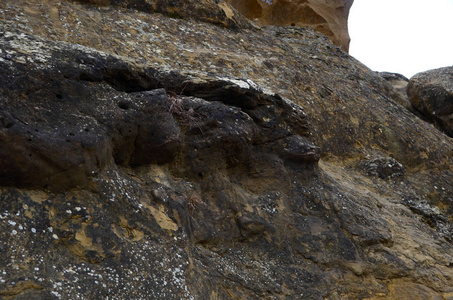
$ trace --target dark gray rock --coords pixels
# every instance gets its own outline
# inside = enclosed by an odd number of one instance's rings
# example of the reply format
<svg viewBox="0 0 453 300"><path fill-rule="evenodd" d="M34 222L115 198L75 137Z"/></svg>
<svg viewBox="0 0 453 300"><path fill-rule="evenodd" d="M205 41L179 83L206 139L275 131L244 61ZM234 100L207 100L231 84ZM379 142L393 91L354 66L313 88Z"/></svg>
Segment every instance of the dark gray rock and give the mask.
<svg viewBox="0 0 453 300"><path fill-rule="evenodd" d="M52 60L52 68L37 68L33 65L18 64L13 67L4 60L0 62L0 70L4 84L0 88L0 118L1 122L0 139L3 146L0 150L0 182L4 185L13 185L23 187L48 187L54 189L65 189L78 186L86 186L90 178L106 167L114 159L116 163L135 166L144 164L169 162L181 148L182 138L180 130L169 111L169 101L164 89L146 92L126 93L122 91L139 91L153 86L153 80L143 71L136 70L129 64L114 57L91 51L85 48L71 47L65 44L48 43L40 54ZM33 37L22 37L24 45L43 45ZM15 42L16 36L1 42L6 52L10 45Z"/></svg>
<svg viewBox="0 0 453 300"><path fill-rule="evenodd" d="M295 135L282 139L279 144L280 148L279 150L283 157L293 161L300 162L317 162L320 157L320 148L316 146L309 142L306 138L299 136L293 136Z"/></svg>
<svg viewBox="0 0 453 300"><path fill-rule="evenodd" d="M389 157L387 158L376 158L362 162L362 167L367 175L372 176L376 176L383 179L390 178L398 177L399 176L403 176L406 172L404 166L393 158Z"/></svg>
<svg viewBox="0 0 453 300"><path fill-rule="evenodd" d="M426 120L435 124L437 127L448 135L453 137L453 67L446 67L444 68L436 69L416 74L416 75L411 78L407 88L407 92L409 100L414 108L421 113Z"/></svg>

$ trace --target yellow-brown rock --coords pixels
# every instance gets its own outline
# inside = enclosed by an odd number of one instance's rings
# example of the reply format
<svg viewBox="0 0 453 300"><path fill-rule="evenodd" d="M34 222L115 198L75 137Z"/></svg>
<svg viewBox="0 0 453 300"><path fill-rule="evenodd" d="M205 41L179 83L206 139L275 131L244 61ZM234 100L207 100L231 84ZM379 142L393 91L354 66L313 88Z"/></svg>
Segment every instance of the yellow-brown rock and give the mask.
<svg viewBox="0 0 453 300"><path fill-rule="evenodd" d="M348 52L349 48L350 39L348 31L348 18L349 12L354 0L256 0L227 0L231 5L248 18L252 20L256 20L263 25L291 25L311 28L320 32L328 36L336 45L340 46L344 51Z"/></svg>

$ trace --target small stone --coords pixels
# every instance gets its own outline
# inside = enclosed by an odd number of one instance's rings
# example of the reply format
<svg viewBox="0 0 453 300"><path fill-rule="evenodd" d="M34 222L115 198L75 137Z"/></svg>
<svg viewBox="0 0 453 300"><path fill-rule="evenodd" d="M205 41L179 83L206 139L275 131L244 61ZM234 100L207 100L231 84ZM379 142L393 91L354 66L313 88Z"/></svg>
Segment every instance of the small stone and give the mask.
<svg viewBox="0 0 453 300"><path fill-rule="evenodd" d="M397 177L405 175L406 171L403 165L393 158L389 157L387 158L377 158L365 161L361 163L363 169L368 176L376 176L383 179Z"/></svg>

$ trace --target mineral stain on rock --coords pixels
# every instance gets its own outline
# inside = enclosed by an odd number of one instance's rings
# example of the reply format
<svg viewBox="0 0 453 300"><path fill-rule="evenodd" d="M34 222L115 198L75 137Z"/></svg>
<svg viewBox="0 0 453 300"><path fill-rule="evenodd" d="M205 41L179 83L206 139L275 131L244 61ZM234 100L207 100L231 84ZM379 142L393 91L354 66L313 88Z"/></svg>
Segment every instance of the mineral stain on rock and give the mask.
<svg viewBox="0 0 453 300"><path fill-rule="evenodd" d="M398 94L386 81L335 46L324 35L306 28L277 26L257 27L223 1L49 1L20 0L0 3L0 238L0 297L7 299L338 299L403 299L452 297L452 282L453 141L445 134L416 116L399 103Z"/></svg>

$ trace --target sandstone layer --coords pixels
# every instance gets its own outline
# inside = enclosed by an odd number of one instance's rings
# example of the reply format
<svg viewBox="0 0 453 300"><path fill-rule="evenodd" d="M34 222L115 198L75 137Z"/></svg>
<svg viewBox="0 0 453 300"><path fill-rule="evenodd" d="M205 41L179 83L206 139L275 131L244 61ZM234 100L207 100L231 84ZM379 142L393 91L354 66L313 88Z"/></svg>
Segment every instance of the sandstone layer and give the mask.
<svg viewBox="0 0 453 300"><path fill-rule="evenodd" d="M227 0L232 6L249 19L258 21L262 25L276 25L308 27L318 31L328 36L336 45L340 46L344 51L348 52L349 48L350 39L348 31L348 18L349 12L354 0L336 0L332 1L326 0Z"/></svg>
<svg viewBox="0 0 453 300"><path fill-rule="evenodd" d="M220 1L203 1L188 14L172 14L172 1L153 1L153 9L140 7L141 2L56 1L21 0L0 2L0 239L0 297L9 299L362 299L450 299L453 295L453 247L452 243L453 181L453 140L433 126L421 120L395 101L397 93L389 83L330 42L328 38L312 29L279 26L255 27L237 14L220 14L221 23L204 16L211 3L228 10L228 4Z"/></svg>

